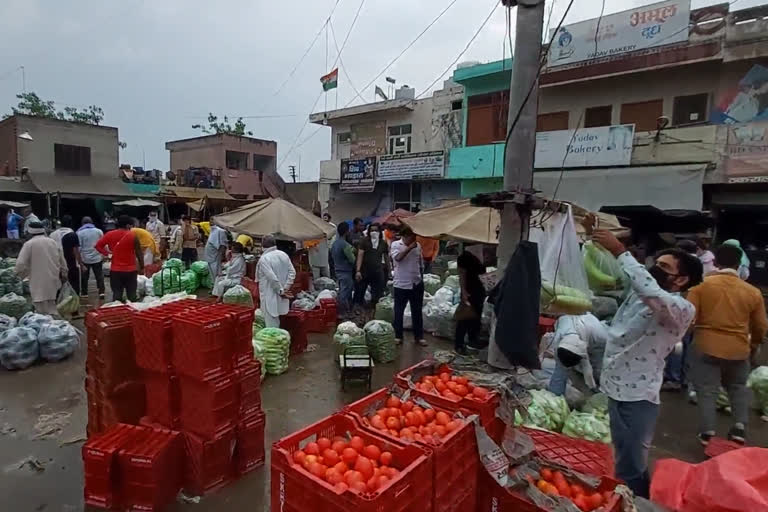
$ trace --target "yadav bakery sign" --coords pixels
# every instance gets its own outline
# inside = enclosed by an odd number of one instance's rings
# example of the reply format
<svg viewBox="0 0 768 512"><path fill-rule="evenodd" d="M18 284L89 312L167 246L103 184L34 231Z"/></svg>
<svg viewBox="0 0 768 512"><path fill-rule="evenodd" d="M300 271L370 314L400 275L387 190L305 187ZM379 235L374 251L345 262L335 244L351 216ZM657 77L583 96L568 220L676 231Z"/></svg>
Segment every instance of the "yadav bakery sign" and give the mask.
<svg viewBox="0 0 768 512"><path fill-rule="evenodd" d="M616 55L666 45L687 41L689 36L690 0L672 0L645 6L606 16L599 20L593 19L562 27L555 37L549 50L547 66L552 67Z"/></svg>

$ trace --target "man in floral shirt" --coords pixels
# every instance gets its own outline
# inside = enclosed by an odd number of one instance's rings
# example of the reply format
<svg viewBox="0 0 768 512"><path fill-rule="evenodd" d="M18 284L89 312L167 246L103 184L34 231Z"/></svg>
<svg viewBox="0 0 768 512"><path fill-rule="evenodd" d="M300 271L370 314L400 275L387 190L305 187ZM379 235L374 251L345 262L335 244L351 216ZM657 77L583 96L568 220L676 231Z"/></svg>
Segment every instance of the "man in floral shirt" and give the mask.
<svg viewBox="0 0 768 512"><path fill-rule="evenodd" d="M609 398L609 412L616 462L616 473L637 495L648 498L649 494L648 452L653 438L659 410L659 393L663 378L666 357L687 331L695 315L695 307L682 297L681 293L702 281L702 266L698 258L679 249L670 249L659 253L650 269L637 262L620 241L608 231L596 231L593 236L593 241L603 246L615 256L628 277L631 291L609 325L601 379L601 389Z"/></svg>

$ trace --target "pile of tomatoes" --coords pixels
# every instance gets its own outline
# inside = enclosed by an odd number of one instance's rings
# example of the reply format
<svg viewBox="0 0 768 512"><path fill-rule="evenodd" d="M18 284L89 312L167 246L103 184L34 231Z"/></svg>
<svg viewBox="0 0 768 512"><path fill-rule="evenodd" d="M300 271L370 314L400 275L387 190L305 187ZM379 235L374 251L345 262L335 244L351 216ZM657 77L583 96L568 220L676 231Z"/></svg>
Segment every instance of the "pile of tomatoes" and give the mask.
<svg viewBox="0 0 768 512"><path fill-rule="evenodd" d="M484 402L488 399L490 392L485 388L478 386L474 386L467 378L453 375L449 371L445 371L438 374L424 376L414 385L416 389L425 393L441 396L446 399L453 401L458 401L463 398Z"/></svg>
<svg viewBox="0 0 768 512"><path fill-rule="evenodd" d="M603 493L595 492L585 488L579 484L570 484L559 470L553 470L544 468L540 472L541 478L535 484L544 494L568 497L581 510L586 512L597 511L612 498L613 494L610 490Z"/></svg>
<svg viewBox="0 0 768 512"><path fill-rule="evenodd" d="M362 437L355 436L348 440L343 437L328 438L322 437L306 444L299 450L293 453L294 464L301 466L314 476L329 483L339 492L349 490L356 493L374 492L384 487L399 475L399 470L393 467L393 454L373 444L366 445Z"/></svg>
<svg viewBox="0 0 768 512"><path fill-rule="evenodd" d="M382 408L366 418L369 425L373 428L386 433L394 437L408 441L418 441L430 444L439 444L441 439L464 425L464 420L455 419L447 413L429 408L423 408L409 400L401 401L397 396L389 396Z"/></svg>

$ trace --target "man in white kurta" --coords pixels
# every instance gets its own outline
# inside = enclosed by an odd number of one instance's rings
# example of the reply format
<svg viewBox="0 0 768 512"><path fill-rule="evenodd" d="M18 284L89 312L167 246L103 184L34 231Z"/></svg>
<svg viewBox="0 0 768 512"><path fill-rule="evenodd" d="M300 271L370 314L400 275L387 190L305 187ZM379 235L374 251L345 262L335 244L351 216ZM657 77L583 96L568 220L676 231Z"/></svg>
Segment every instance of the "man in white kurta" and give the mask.
<svg viewBox="0 0 768 512"><path fill-rule="evenodd" d="M290 259L286 253L277 249L275 245L275 238L267 235L262 241L263 253L257 265L256 276L259 286L260 301L266 327L280 327L279 316L287 314L289 310L289 302L288 293L295 279L296 273Z"/></svg>
<svg viewBox="0 0 768 512"><path fill-rule="evenodd" d="M246 264L243 252L243 245L238 242L232 243L232 255L227 267L225 275L217 279L212 290L212 295L221 298L228 289L240 284L242 279L245 275L246 271Z"/></svg>
<svg viewBox="0 0 768 512"><path fill-rule="evenodd" d="M161 246L162 237L166 235L166 228L163 222L159 220L156 210L149 213L149 218L146 224L145 228L152 236L158 248L162 247Z"/></svg>
<svg viewBox="0 0 768 512"><path fill-rule="evenodd" d="M57 314L56 305L56 298L62 282L66 280L67 272L67 264L60 244L46 236L42 225L39 221L30 223L26 228L27 235L33 236L22 247L16 262L15 270L18 276L22 278L30 277L30 293L35 309L38 313L52 315Z"/></svg>

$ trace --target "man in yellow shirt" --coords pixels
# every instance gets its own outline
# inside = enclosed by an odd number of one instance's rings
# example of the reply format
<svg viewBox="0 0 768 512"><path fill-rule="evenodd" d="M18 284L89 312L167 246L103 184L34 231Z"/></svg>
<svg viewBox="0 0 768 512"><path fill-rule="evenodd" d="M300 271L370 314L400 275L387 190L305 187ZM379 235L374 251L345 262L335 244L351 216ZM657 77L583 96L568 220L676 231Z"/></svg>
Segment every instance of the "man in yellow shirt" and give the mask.
<svg viewBox="0 0 768 512"><path fill-rule="evenodd" d="M768 329L765 304L761 292L755 287L740 279L738 271L742 256L740 247L722 245L715 250L715 272L705 278L704 282L689 291L687 298L696 308L693 345L692 376L698 399L700 422L699 439L705 446L715 434L716 418L716 401L721 383L727 389L735 422L727 435L730 440L743 444L745 439L745 430L749 414L750 397L746 382L751 368L750 363Z"/></svg>
<svg viewBox="0 0 768 512"><path fill-rule="evenodd" d="M159 250L152 234L147 230L140 228L132 228L131 230L139 242L144 259L144 264L147 265L152 264L155 260L160 258Z"/></svg>
<svg viewBox="0 0 768 512"><path fill-rule="evenodd" d="M237 236L235 241L243 246L244 252L247 254L251 253L254 245L253 238L245 234L241 234Z"/></svg>

